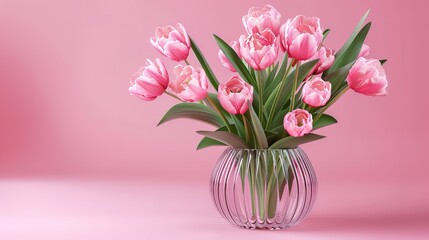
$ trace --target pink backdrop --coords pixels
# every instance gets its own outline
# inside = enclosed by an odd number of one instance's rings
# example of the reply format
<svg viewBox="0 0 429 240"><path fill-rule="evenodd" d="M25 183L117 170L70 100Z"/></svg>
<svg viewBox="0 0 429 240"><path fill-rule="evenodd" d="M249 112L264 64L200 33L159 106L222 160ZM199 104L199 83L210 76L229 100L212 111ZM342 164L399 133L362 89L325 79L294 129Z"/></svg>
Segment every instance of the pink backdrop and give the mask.
<svg viewBox="0 0 429 240"><path fill-rule="evenodd" d="M223 222L211 206L207 186L212 167L223 148L194 151L200 137L194 131L211 128L202 124L184 120L180 120L155 127L161 117L175 101L164 95L154 102L144 102L128 95L129 78L144 62L145 58L160 57L148 41L156 26L181 22L197 42L221 80L231 75L218 61L216 45L212 37L213 32L228 41L236 40L244 31L241 18L251 6L263 4L268 1L166 1L48 1L8 1L2 0L0 10L0 191L9 198L0 200L4 214L0 221L16 227L28 223L40 234L45 234L43 224L34 226L26 221L43 216L53 221L61 214L66 218L73 214L68 203L52 209L46 199L72 201L73 197L81 201L81 216L101 216L103 211L84 214L84 208L100 204L87 193L99 188L90 185L96 182L102 185L101 195L114 210L103 219L116 226L113 215L123 213L118 207L126 204L130 198L156 202L157 197L167 196L174 184L180 184L191 196L198 191L210 219ZM426 155L429 130L426 123L429 83L425 78L428 33L425 1L283 1L273 0L269 2L281 12L283 21L298 14L319 16L324 27L332 29L326 44L337 50L347 38L362 15L369 8L373 9L369 18L374 23L366 43L371 46L371 57L390 59L385 66L389 79L388 97L367 97L350 92L328 111L341 122L318 132L329 137L324 140L303 146L313 163L319 178L320 194L313 214L301 229L313 229L311 224L318 225L317 219L329 216L358 216L363 220L351 218L347 227L340 218L335 225L347 232L380 230L380 235L407 223L429 223L428 164ZM116 201L117 193L125 190L105 183L124 180L132 182L128 194ZM122 217L147 217L142 209L134 209L132 204ZM74 180L89 182L86 191L73 193ZM177 221L182 223L187 214L199 216L197 211L190 207ZM7 237L18 236L12 228L0 228ZM30 194L39 201L18 202ZM58 182L70 187L71 191L55 187ZM210 225L209 219L195 227L200 229ZM86 236L101 234L95 226ZM158 195L151 190L155 185L162 189ZM172 70L173 63L160 56ZM34 205L47 211L34 212ZM152 191L152 200L148 200L146 191ZM325 224L331 232L335 234L336 228ZM221 225L227 231L236 231L227 225ZM73 228L58 231L59 236ZM369 226L378 223L381 229ZM391 219L406 219L403 223ZM193 201L182 197L184 203ZM141 226L138 232L145 236ZM193 56L190 63L197 63Z"/></svg>

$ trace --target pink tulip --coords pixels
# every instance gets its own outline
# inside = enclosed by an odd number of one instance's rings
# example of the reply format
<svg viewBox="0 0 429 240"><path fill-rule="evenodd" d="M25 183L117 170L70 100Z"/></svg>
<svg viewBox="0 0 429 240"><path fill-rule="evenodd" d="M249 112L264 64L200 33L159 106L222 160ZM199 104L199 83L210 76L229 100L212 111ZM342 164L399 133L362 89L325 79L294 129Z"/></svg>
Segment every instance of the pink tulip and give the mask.
<svg viewBox="0 0 429 240"><path fill-rule="evenodd" d="M248 104L253 102L253 87L249 84L241 79L237 76L234 76L227 82L219 85L218 94L218 98L221 104L225 110L232 114L244 114L248 110L249 106Z"/></svg>
<svg viewBox="0 0 429 240"><path fill-rule="evenodd" d="M243 35L239 38L240 48L240 52L242 57L253 69L258 70L263 70L272 65L273 65L278 55L278 42L275 35L268 29L261 32L255 27L252 34L247 37Z"/></svg>
<svg viewBox="0 0 429 240"><path fill-rule="evenodd" d="M197 69L189 65L184 66L182 65L177 65L174 70L174 72L177 76L176 79L170 82L170 88L176 93L178 97L184 101L189 102L193 102L198 101L203 99L207 96L208 92L208 80L206 75L203 69Z"/></svg>
<svg viewBox="0 0 429 240"><path fill-rule="evenodd" d="M169 82L169 76L163 64L160 59L156 59L156 64L148 59L147 60L146 66L141 69L133 78L131 82L132 86L129 89L129 93L142 99L147 101L151 101L162 95L165 90L168 86Z"/></svg>
<svg viewBox="0 0 429 240"><path fill-rule="evenodd" d="M366 59L361 56L355 63L350 70L346 80L350 88L359 93L370 96L382 96L387 94L386 87L387 89L388 83L385 72L379 60L375 59Z"/></svg>
<svg viewBox="0 0 429 240"><path fill-rule="evenodd" d="M223 50L219 50L218 55L218 56L220 60L222 65L228 69L233 72L236 72L236 70L225 55L222 51ZM235 51L240 58L241 58L240 50L239 45L240 44L236 41L233 41L231 45L231 46Z"/></svg>
<svg viewBox="0 0 429 240"><path fill-rule="evenodd" d="M364 44L363 44L358 56L358 58L362 57L366 58L369 55L370 51L370 47L368 45Z"/></svg>
<svg viewBox="0 0 429 240"><path fill-rule="evenodd" d="M308 111L300 109L296 109L291 112L287 113L284 118L284 127L290 136L299 137L300 137L310 132L311 132L312 128L313 121L312 116Z"/></svg>
<svg viewBox="0 0 429 240"><path fill-rule="evenodd" d="M182 24L178 23L176 28L170 26L162 27L158 27L155 32L155 36L150 39L151 44L162 54L167 57L175 61L182 61L188 58L190 47L190 40L188 35L185 29Z"/></svg>
<svg viewBox="0 0 429 240"><path fill-rule="evenodd" d="M286 24L281 27L280 32L282 50L286 51L290 57L299 60L306 60L310 58L316 54L318 46L321 44L323 38L323 34L322 30L320 26L320 21L318 18L314 17L307 18L307 17L300 15L291 20L289 19Z"/></svg>
<svg viewBox="0 0 429 240"><path fill-rule="evenodd" d="M335 59L334 50L327 48L323 45L314 56L304 62L308 62L316 59L320 59L319 60L316 64L313 71L312 70L312 74L316 75L321 73L331 67Z"/></svg>
<svg viewBox="0 0 429 240"><path fill-rule="evenodd" d="M322 78L318 77L314 77L314 78L310 80L305 83L302 89L302 96L303 102L313 107L318 107L323 106L327 103L330 98L331 94L331 86L330 82L324 81Z"/></svg>
<svg viewBox="0 0 429 240"><path fill-rule="evenodd" d="M266 29L270 29L276 36L279 34L281 14L272 6L267 4L263 7L254 7L250 8L247 15L243 16L242 21L247 32L250 34L253 32L253 27L257 27L261 33Z"/></svg>

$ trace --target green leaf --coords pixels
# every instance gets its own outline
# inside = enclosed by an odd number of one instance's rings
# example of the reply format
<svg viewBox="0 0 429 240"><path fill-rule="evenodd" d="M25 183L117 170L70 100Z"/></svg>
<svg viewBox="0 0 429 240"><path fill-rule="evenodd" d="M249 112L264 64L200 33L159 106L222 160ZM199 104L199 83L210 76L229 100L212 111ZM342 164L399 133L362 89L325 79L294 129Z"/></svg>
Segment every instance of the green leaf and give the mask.
<svg viewBox="0 0 429 240"><path fill-rule="evenodd" d="M255 78L253 77L237 54L234 49L231 48L226 42L216 35L214 35L214 37L218 45L222 51L243 79L248 82L253 86L257 86Z"/></svg>
<svg viewBox="0 0 429 240"><path fill-rule="evenodd" d="M206 99L203 100L205 104L216 112L215 108L219 109L222 113L227 119L229 124L234 126L234 133L235 133L244 139L245 136L243 124L237 117L237 116L231 114L224 109L220 103L217 97L217 94L210 93L209 92L207 97L211 99L211 102ZM215 105L214 107L212 103L212 101Z"/></svg>
<svg viewBox="0 0 429 240"><path fill-rule="evenodd" d="M253 133L251 125L249 121L245 115L242 115L244 127L245 133L245 140L248 146L252 148L255 148L255 139L254 141Z"/></svg>
<svg viewBox="0 0 429 240"><path fill-rule="evenodd" d="M338 50L336 55L340 55L350 46L352 42L355 38L358 33L361 29L363 25L366 20L366 19L370 12L370 8L363 16L359 22L356 26L353 32L348 39L344 45Z"/></svg>
<svg viewBox="0 0 429 240"><path fill-rule="evenodd" d="M320 46L322 46L322 45L326 39L329 34L331 30L329 29L325 29L327 30L324 30L323 34L323 38L321 43Z"/></svg>
<svg viewBox="0 0 429 240"><path fill-rule="evenodd" d="M332 29L327 29L323 31L323 40L328 36L331 30Z"/></svg>
<svg viewBox="0 0 429 240"><path fill-rule="evenodd" d="M283 124L279 124L278 126L270 130L270 132L277 133L275 134L283 133L285 130Z"/></svg>
<svg viewBox="0 0 429 240"><path fill-rule="evenodd" d="M277 88L286 73L288 61L288 55L286 54L285 53L284 58L282 64L274 79L267 84L267 86L265 86L264 94L264 98L265 102L266 102L268 98L272 95L273 95L274 90Z"/></svg>
<svg viewBox="0 0 429 240"><path fill-rule="evenodd" d="M219 83L213 72L199 48L195 43L192 38L190 38L191 42L191 47L196 57L200 63L201 66L204 70L208 78L215 90L219 89L218 88Z"/></svg>
<svg viewBox="0 0 429 240"><path fill-rule="evenodd" d="M197 147L197 151L198 150L212 146L225 146L227 145L217 140L207 137L203 137L203 138L200 142ZM225 126L222 127L216 130L217 131L227 131L227 127Z"/></svg>
<svg viewBox="0 0 429 240"><path fill-rule="evenodd" d="M243 139L245 139L245 131L244 126L240 119L235 115L230 114L229 117L230 118L232 119L236 132L237 135Z"/></svg>
<svg viewBox="0 0 429 240"><path fill-rule="evenodd" d="M274 117L270 128L272 132L279 132L276 130L280 129L283 129L284 131L283 124L284 118L287 113L289 112L289 108L285 108L277 112ZM287 102L290 102L288 99Z"/></svg>
<svg viewBox="0 0 429 240"><path fill-rule="evenodd" d="M179 103L172 107L163 117L158 124L158 126L166 122L174 119L183 118L188 118L198 120L212 125L218 127L220 127L224 125L219 115L208 107L201 104L193 103Z"/></svg>
<svg viewBox="0 0 429 240"><path fill-rule="evenodd" d="M257 145L260 149L264 149L268 148L268 144L264 129L263 128L259 119L255 111L249 102L249 109L246 113L246 114L250 120L254 134L255 140L256 138Z"/></svg>
<svg viewBox="0 0 429 240"><path fill-rule="evenodd" d="M295 73L296 69L295 69L290 72L285 81L284 87L280 93L281 99L284 99L283 104L277 104L277 106L273 106L275 98L275 93L272 93L269 97L265 104L266 107L267 105L267 109L271 109L273 107L275 108L273 112L277 113L283 108L285 104L289 103L288 99L290 99L292 92L292 86ZM315 59L315 60L308 62L305 63L300 66L298 74L298 82L297 80L298 86L310 73L310 72L318 62L318 59ZM279 91L278 89L282 86L278 85L274 92Z"/></svg>
<svg viewBox="0 0 429 240"><path fill-rule="evenodd" d="M252 78L256 80L256 71L250 66L244 63L243 62L242 60L243 65L248 67L246 68L249 72L251 74ZM258 86L257 84L254 86L256 92L257 90L258 92Z"/></svg>
<svg viewBox="0 0 429 240"><path fill-rule="evenodd" d="M380 60L381 65L383 65L389 60L385 59L381 59L383 60Z"/></svg>
<svg viewBox="0 0 429 240"><path fill-rule="evenodd" d="M358 56L366 37L369 31L371 26L371 22L369 22L362 28L348 47L341 53L337 53L335 56L335 60L333 64L326 72L326 74L327 74L335 70L344 66L357 59Z"/></svg>
<svg viewBox="0 0 429 240"><path fill-rule="evenodd" d="M209 100L205 99L203 99L203 101L205 104L216 112L216 108L220 110L224 115L224 116L228 116L229 114L222 106L220 103L220 102L217 97L217 94L212 93L208 93L207 97L214 103L215 103L215 106L213 106L211 102ZM234 122L229 122L232 123Z"/></svg>
<svg viewBox="0 0 429 240"><path fill-rule="evenodd" d="M327 114L322 114L319 118L313 125L313 130L317 129L334 124L338 122L335 118Z"/></svg>
<svg viewBox="0 0 429 240"><path fill-rule="evenodd" d="M310 61L303 64L299 67L298 78L298 82L297 80L298 85L307 77L309 76L311 72L314 68L314 66L318 63L319 59L315 59L315 60ZM292 86L293 79L295 74L296 68L290 72L286 79L286 82L290 82L290 86ZM287 98L290 98L291 94L291 89L289 89L285 88L284 91L286 91L289 93L289 97Z"/></svg>
<svg viewBox="0 0 429 240"><path fill-rule="evenodd" d="M310 133L300 137L295 137L289 136L281 139L269 147L269 149L276 149L293 148L297 147L299 145L310 142L318 140L324 138L325 136Z"/></svg>
<svg viewBox="0 0 429 240"><path fill-rule="evenodd" d="M265 134L267 138L268 145L270 145L270 143L274 143L275 142L277 138L277 134L276 132L272 132L267 130L265 130Z"/></svg>
<svg viewBox="0 0 429 240"><path fill-rule="evenodd" d="M291 91L296 69L294 69L286 78L285 83L280 93L281 98L279 98L284 100L280 101L274 106L275 94L279 89L282 85L278 85L273 94L272 93L265 104L266 108L270 109L273 108L274 116L272 121L269 126L267 126L268 129L272 129L283 123L283 118L287 111L282 109L289 109L290 100L289 100L293 92ZM304 63L299 69L298 76L298 85L309 75L312 70L319 60L315 58L315 60L308 62ZM295 103L300 104L299 100Z"/></svg>
<svg viewBox="0 0 429 240"><path fill-rule="evenodd" d="M226 131L197 131L197 133L213 139L221 142L225 144L234 148L243 149L247 149L248 147L244 141L239 137L233 133Z"/></svg>
<svg viewBox="0 0 429 240"><path fill-rule="evenodd" d="M227 145L223 143L214 139L208 137L204 137L200 142L197 147L197 151L198 150L209 147L214 146L225 146Z"/></svg>
<svg viewBox="0 0 429 240"><path fill-rule="evenodd" d="M279 65L279 63L277 63L269 74L265 82L264 83L265 87L264 85L264 93L266 92L266 88L272 83L275 78L274 78L276 75Z"/></svg>
<svg viewBox="0 0 429 240"><path fill-rule="evenodd" d="M267 138L269 137L273 137L271 136L278 134L276 133L268 130L264 130L265 134Z"/></svg>
<svg viewBox="0 0 429 240"><path fill-rule="evenodd" d="M332 93L334 93L338 91L344 84L346 84L345 80L350 70L354 63L354 61L334 71L328 75L323 78L325 81L329 81L331 83L332 87L331 89ZM334 97L334 94L332 94L331 99Z"/></svg>

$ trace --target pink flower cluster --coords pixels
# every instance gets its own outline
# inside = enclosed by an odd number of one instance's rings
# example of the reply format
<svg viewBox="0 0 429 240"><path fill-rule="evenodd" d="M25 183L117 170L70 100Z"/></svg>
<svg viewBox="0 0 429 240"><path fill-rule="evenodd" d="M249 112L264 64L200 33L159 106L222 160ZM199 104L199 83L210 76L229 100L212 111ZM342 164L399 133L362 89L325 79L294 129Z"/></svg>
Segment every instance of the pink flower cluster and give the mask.
<svg viewBox="0 0 429 240"><path fill-rule="evenodd" d="M284 52L292 61L292 66L317 60L316 64L302 85L301 98L304 109L295 109L286 114L284 118L284 128L290 136L299 137L311 132L313 128L313 117L309 109L329 106L332 90L331 82L323 80L321 75L335 63L335 51L323 45L323 31L319 18L300 15L288 20L281 26L281 14L271 5L264 6L251 8L242 20L246 33L240 36L238 40L232 42L231 47L247 66L257 71L268 71L276 62L280 53ZM170 79L164 64L158 59L153 62L147 59L147 64L131 81L129 93L147 101L151 101L166 92L168 87L176 97L185 102L195 102L205 99L208 94L208 78L203 69L192 66L187 61L191 47L191 41L184 26L180 23L175 27L171 26L159 27L155 30L155 36L150 39L151 44L164 56L176 62L184 61L186 65L179 64L174 68L175 78ZM387 81L385 72L378 59L367 59L370 49L368 45L364 44L356 61L350 70L346 79L349 88L359 93L370 96L386 95ZM253 102L254 94L253 86L238 76L234 76L227 81L219 85L217 94L219 102L225 110L231 114L245 114ZM219 49L218 56L222 64L232 72L236 72L236 70L224 53Z"/></svg>
<svg viewBox="0 0 429 240"><path fill-rule="evenodd" d="M166 92L167 86L171 89L177 97L183 101L190 102L195 102L206 98L208 91L208 82L207 77L203 69L194 67L190 65L184 66L180 64L174 68L175 78L170 80L166 69L161 60L156 59L157 66L149 60L147 65L143 68L131 82L132 85L129 89L130 94L135 95L146 101L150 101ZM150 39L151 44L163 55L171 60L179 62L183 61L187 62L191 46L189 37L183 25L178 22L177 27L170 26L158 27L155 31L155 36Z"/></svg>

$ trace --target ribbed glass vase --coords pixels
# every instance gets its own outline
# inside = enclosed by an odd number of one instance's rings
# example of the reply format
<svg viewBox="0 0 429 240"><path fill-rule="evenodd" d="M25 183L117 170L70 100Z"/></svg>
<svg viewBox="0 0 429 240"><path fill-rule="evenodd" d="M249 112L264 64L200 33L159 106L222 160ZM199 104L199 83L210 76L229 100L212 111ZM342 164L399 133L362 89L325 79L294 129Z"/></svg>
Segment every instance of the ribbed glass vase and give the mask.
<svg viewBox="0 0 429 240"><path fill-rule="evenodd" d="M221 215L232 224L241 227L251 229L280 229L292 227L305 218L310 211L315 201L317 193L317 179L311 163L303 150L298 147L290 149L259 150L255 149L236 149L230 148L226 149L219 159L212 173L211 184L212 197L217 208Z"/></svg>

